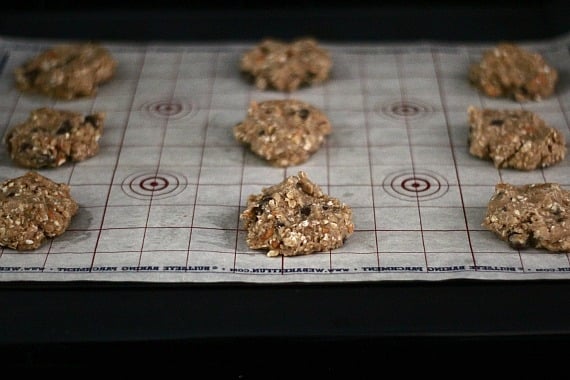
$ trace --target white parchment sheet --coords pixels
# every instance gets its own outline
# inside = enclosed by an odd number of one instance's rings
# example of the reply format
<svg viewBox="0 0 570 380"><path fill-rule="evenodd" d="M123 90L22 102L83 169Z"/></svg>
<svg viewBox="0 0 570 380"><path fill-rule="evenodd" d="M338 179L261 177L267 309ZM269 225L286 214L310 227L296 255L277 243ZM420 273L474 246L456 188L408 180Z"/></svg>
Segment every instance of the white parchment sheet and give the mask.
<svg viewBox="0 0 570 380"><path fill-rule="evenodd" d="M495 184L502 181L514 184L556 182L570 189L570 163L568 159L550 168L528 172L495 169L491 163L468 155L467 106L531 109L570 139L570 36L564 36L546 41L516 41L522 46L539 52L561 73L555 96L540 102L517 103L508 99L487 98L468 85L467 70L492 43L446 43L437 42L358 44L321 42L330 51L334 64L329 82L287 94L256 89L239 74L239 57L255 42L198 44L103 42L119 63L117 75L92 98L61 102L41 96L22 95L14 86L13 69L44 49L62 41L0 38L0 125L2 136L15 124L24 121L31 110L44 106L86 112L104 111L107 115L99 154L83 162L38 172L54 181L68 183L81 208L66 232L33 252L18 252L5 248L0 251L0 281L59 281L82 280L160 282L257 282L261 283L473 279L570 279L570 254L514 249L480 226ZM278 182L302 170L329 195L339 198L353 208L356 230L342 248L305 256L272 258L248 248L239 218L249 195ZM304 165L283 169L270 166L236 141L231 128L245 117L249 102L293 97L320 107L329 117L334 129L322 148ZM0 177L1 181L24 174L26 170L14 165L4 146L0 147Z"/></svg>

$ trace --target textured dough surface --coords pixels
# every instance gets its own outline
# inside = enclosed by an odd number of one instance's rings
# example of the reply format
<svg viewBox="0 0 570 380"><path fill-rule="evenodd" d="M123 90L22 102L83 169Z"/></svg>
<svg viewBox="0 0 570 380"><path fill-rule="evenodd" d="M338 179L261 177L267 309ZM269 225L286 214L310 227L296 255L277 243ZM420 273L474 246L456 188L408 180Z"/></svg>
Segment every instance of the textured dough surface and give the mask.
<svg viewBox="0 0 570 380"><path fill-rule="evenodd" d="M539 101L552 95L558 81L558 71L546 62L544 58L538 53L529 51L515 44L509 43L502 43L484 52L481 61L472 65L469 70L469 80L478 89L489 97L508 97L520 102L529 101Z"/></svg>
<svg viewBox="0 0 570 380"><path fill-rule="evenodd" d="M512 247L518 249L529 247L540 248L556 252L570 252L570 192L561 188L559 184L551 183L521 185L517 186L506 183L496 184L495 191L488 204L487 211L482 226L493 232L501 239L505 241Z"/></svg>
<svg viewBox="0 0 570 380"><path fill-rule="evenodd" d="M84 43L82 44L63 44L45 50L15 69L14 73L17 88L24 93L36 93L43 94L56 99L67 100L94 96L97 92L99 85L109 81L115 74L117 62L106 48L94 43Z"/></svg>
<svg viewBox="0 0 570 380"><path fill-rule="evenodd" d="M331 57L327 50L321 47L315 39L309 38L300 38L289 43L274 39L264 39L255 47L243 54L240 63L240 71L250 77L259 90L274 89L286 92L294 91L301 87L314 85L326 81L329 77L332 65Z"/></svg>
<svg viewBox="0 0 570 380"><path fill-rule="evenodd" d="M341 247L354 230L351 208L339 200L324 194L320 187L312 182L305 172L301 171L295 176L290 176L280 183L269 187L263 188L261 193L249 195L247 203L247 207L240 216L247 230L247 245L253 249L267 249L267 257L304 255L329 250Z"/></svg>
<svg viewBox="0 0 570 380"><path fill-rule="evenodd" d="M78 205L71 195L69 186L61 183L56 183L36 172L31 171L20 177L4 181L0 185L0 245L9 248L21 251L33 250L38 248L49 238L53 238L64 233L68 227L73 217L78 212Z"/></svg>
<svg viewBox="0 0 570 380"><path fill-rule="evenodd" d="M550 166L562 161L566 156L565 136L557 129L549 126L535 113L525 110L506 110L484 109L469 106L468 111L468 117L470 126L469 133L469 152L474 156L487 160L492 160L496 168L512 168L527 171Z"/></svg>
<svg viewBox="0 0 570 380"><path fill-rule="evenodd" d="M251 101L245 120L237 124L234 128L234 135L237 140L249 146L250 150L274 166L281 167L286 167L303 163L307 161L322 145L326 136L331 133L332 128L329 120L323 112L310 104L294 99L287 99L283 100L271 100L260 102Z"/></svg>
<svg viewBox="0 0 570 380"><path fill-rule="evenodd" d="M47 168L53 168L61 166L67 162L79 162L96 155L99 151L99 140L102 135L105 115L101 112L85 116L76 112L64 110L58 110L44 107L32 111L27 120L11 129L4 138L11 159L20 166L32 169Z"/></svg>

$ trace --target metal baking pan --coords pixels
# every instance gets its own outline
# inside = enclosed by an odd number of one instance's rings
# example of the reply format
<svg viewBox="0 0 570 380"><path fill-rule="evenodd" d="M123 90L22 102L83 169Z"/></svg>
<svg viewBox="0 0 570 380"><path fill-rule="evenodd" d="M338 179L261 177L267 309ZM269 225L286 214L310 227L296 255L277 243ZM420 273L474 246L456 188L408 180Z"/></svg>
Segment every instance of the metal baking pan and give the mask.
<svg viewBox="0 0 570 380"><path fill-rule="evenodd" d="M397 282L338 284L126 284L89 282L55 283L0 283L0 346L4 355L23 365L47 365L51 363L89 365L81 353L97 354L109 361L122 348L130 349L159 361L164 347L174 347L169 362L183 363L185 350L203 358L218 352L235 354L231 362L246 373L252 367L244 364L241 346L250 341L259 345L248 354L268 359L272 349L278 357L288 349L306 354L319 349L326 351L334 361L350 350L363 350L363 346L377 352L416 350L439 352L443 345L460 349L473 345L514 349L522 356L528 346L570 341L570 281L477 281L462 280L438 282ZM561 0L539 3L496 3L466 2L459 4L440 3L430 6L390 3L382 7L361 3L354 7L331 4L293 7L226 7L222 4L209 7L144 7L136 12L126 7L98 6L48 8L42 4L35 8L7 8L0 15L0 36L135 41L176 41L257 40L268 35L281 38L314 35L324 40L351 41L493 41L515 39L544 39L567 33L570 19L569 5ZM328 369L345 369L348 365L336 360ZM560 74L569 76L570 68L565 67ZM361 352L369 360L370 353Z"/></svg>

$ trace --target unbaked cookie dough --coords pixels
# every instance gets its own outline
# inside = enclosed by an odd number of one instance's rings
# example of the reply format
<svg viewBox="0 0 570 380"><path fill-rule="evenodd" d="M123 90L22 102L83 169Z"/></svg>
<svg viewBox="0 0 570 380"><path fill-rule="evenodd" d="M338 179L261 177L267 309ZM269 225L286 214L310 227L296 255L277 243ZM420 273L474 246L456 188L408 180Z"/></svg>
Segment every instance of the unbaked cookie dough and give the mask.
<svg viewBox="0 0 570 380"><path fill-rule="evenodd" d="M94 96L97 92L99 85L109 81L115 74L117 62L106 48L94 43L80 43L76 44L64 44L47 49L15 69L14 73L17 88L25 93L40 93L56 99L67 100Z"/></svg>
<svg viewBox="0 0 570 380"><path fill-rule="evenodd" d="M481 61L470 66L469 73L469 79L472 84L489 97L510 97L520 102L529 101L539 101L553 94L558 80L558 71L548 64L540 54L526 50L515 44L509 43L502 43L484 52Z"/></svg>
<svg viewBox="0 0 570 380"><path fill-rule="evenodd" d="M271 89L287 92L294 91L301 87L322 83L328 79L332 66L332 62L329 52L320 46L316 40L311 38L303 38L295 40L289 43L269 38L263 40L256 46L242 55L240 63L240 70L252 80L257 88L262 90Z"/></svg>
<svg viewBox="0 0 570 380"><path fill-rule="evenodd" d="M234 135L237 140L249 146L250 150L269 162L272 166L285 167L301 164L308 160L322 145L326 136L331 133L332 128L329 120L323 112L310 104L294 99L286 99L282 100L270 100L259 102L251 101L245 120L234 126Z"/></svg>
<svg viewBox="0 0 570 380"><path fill-rule="evenodd" d="M78 211L78 203L71 197L69 185L57 183L31 170L23 176L7 180L0 184L0 246L22 251L38 249L47 239L56 237L64 233L70 224L73 217Z"/></svg>
<svg viewBox="0 0 570 380"><path fill-rule="evenodd" d="M266 249L268 257L305 255L330 250L341 247L354 230L351 208L339 200L324 194L320 187L312 182L304 171L299 171L298 175L289 177L280 183L269 187L263 188L260 194L249 195L246 209L240 216L247 230L246 242L251 249Z"/></svg>
<svg viewBox="0 0 570 380"><path fill-rule="evenodd" d="M99 151L99 140L103 131L105 113L101 112L85 115L75 112L44 107L32 111L26 121L13 127L6 135L4 139L10 156L14 162L23 167L33 169L58 167L68 162L79 162L96 155Z"/></svg>
<svg viewBox="0 0 570 380"><path fill-rule="evenodd" d="M485 160L492 160L496 168L512 168L525 171L548 167L562 161L566 156L565 135L555 128L549 126L536 114L527 110L507 110L485 109L469 106L468 111L468 117L470 126L468 142L470 154Z"/></svg>
<svg viewBox="0 0 570 380"><path fill-rule="evenodd" d="M570 252L570 191L564 190L556 183L530 184L517 186L506 183L500 183L495 186L495 191L489 202L482 226L495 233L500 239L505 241L512 247L518 249L529 247L543 249L555 252Z"/></svg>

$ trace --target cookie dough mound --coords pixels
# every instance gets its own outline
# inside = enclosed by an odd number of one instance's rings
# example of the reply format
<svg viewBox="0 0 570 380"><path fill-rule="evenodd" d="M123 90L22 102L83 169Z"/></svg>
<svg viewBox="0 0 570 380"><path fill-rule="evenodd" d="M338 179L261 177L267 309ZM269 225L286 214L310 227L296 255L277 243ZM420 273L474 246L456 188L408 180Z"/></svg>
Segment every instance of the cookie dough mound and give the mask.
<svg viewBox="0 0 570 380"><path fill-rule="evenodd" d="M324 113L315 107L304 102L292 99L284 100L270 100L258 103L252 100L248 109L246 119L234 127L234 135L237 140L249 146L252 152L263 158L275 167L286 167L303 163L309 159L320 147L323 143L325 138L332 130L330 122Z"/></svg>
<svg viewBox="0 0 570 380"><path fill-rule="evenodd" d="M512 168L525 171L548 167L563 160L566 154L565 138L563 133L556 129L547 125L541 118L531 111L523 110L506 110L482 109L471 106L468 109L468 117L470 126L469 133L469 151L471 155L488 160L492 160L496 168Z"/></svg>
<svg viewBox="0 0 570 380"><path fill-rule="evenodd" d="M47 108L40 108L31 112L27 120L11 129L4 138L10 156L14 162L23 167L34 169L59 167L67 162L78 162L96 155L99 150L99 140L102 134L105 114L100 112L85 116L77 112Z"/></svg>
<svg viewBox="0 0 570 380"><path fill-rule="evenodd" d="M48 238L53 238L64 233L68 227L72 218L78 212L78 205L71 195L69 186L65 184L59 184L35 172L31 171L20 177L8 180L0 184L0 246L22 251L38 249Z"/></svg>
<svg viewBox="0 0 570 380"><path fill-rule="evenodd" d="M281 255L286 256L306 255L316 252L331 250L342 246L347 238L353 233L354 227L351 208L339 200L328 196L322 192L319 186L310 181L305 172L300 171L297 176L290 176L280 183L263 189L261 193L249 196L246 209L240 216L244 223L247 230L247 245L253 249L268 249L267 256L272 257Z"/></svg>
<svg viewBox="0 0 570 380"><path fill-rule="evenodd" d="M482 226L495 233L501 239L505 241L512 247L518 249L529 247L540 248L556 252L570 252L570 192L561 188L559 184L553 183L520 185L516 186L506 183L496 184L495 192L489 201L487 211Z"/></svg>
<svg viewBox="0 0 570 380"><path fill-rule="evenodd" d="M70 44L59 45L46 50L14 70L14 74L17 88L21 91L27 93L40 93L56 99L69 100L85 97L90 97L95 95L100 85L110 80L115 74L117 63L108 50L98 44L90 43Z"/></svg>
<svg viewBox="0 0 570 380"><path fill-rule="evenodd" d="M250 78L258 89L264 90L270 88L286 92L294 91L303 86L308 86L324 82L328 79L332 65L332 61L328 51L319 46L318 42L311 38L302 38L288 43L273 39L265 39L252 49L246 52L242 57L240 63L240 70Z"/></svg>
<svg viewBox="0 0 570 380"><path fill-rule="evenodd" d="M532 100L539 101L553 94L558 80L558 71L549 65L540 54L531 52L511 43L501 43L494 48L485 51L480 62L472 65L469 70L469 79L472 84L486 95L492 97L509 97L521 102Z"/></svg>

